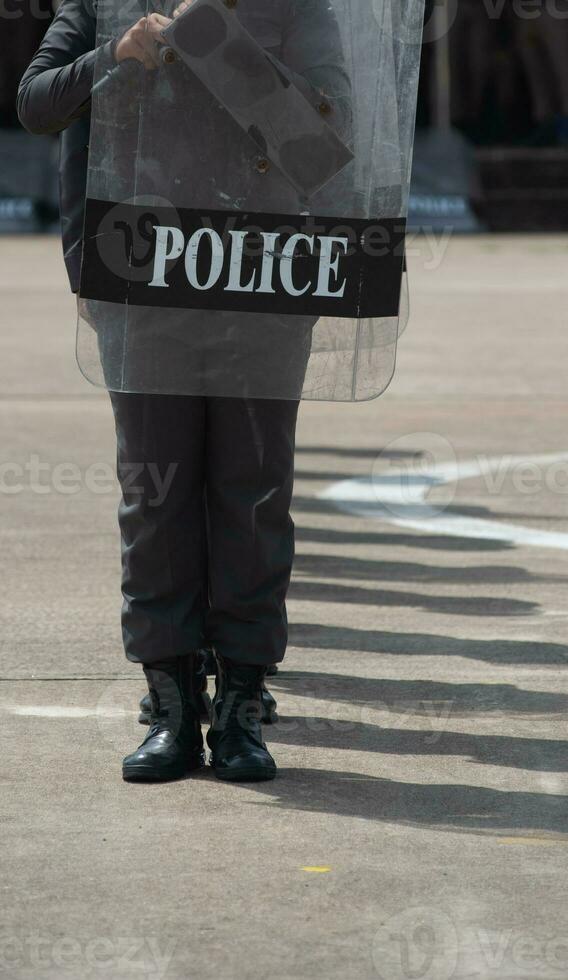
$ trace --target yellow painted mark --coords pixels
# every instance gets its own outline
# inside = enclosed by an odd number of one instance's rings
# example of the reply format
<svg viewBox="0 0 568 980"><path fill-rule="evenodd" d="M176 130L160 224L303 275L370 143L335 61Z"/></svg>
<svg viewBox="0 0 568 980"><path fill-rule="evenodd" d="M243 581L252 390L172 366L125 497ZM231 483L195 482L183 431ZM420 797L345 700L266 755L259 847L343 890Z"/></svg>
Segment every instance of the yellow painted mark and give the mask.
<svg viewBox="0 0 568 980"><path fill-rule="evenodd" d="M331 871L331 867L327 866L303 866L300 870L311 873L327 873Z"/></svg>
<svg viewBox="0 0 568 980"><path fill-rule="evenodd" d="M525 845L543 845L547 846L568 843L568 838L543 838L521 837L507 837L499 839L499 843L503 844L512 845L520 844Z"/></svg>

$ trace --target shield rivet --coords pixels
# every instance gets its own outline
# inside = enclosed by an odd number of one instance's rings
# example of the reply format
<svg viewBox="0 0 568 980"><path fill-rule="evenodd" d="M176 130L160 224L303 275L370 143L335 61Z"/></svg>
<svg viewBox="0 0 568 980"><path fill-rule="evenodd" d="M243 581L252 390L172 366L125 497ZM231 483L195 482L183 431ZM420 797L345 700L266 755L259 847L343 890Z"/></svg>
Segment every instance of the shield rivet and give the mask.
<svg viewBox="0 0 568 980"><path fill-rule="evenodd" d="M232 8L236 7L237 3L237 0L224 0L225 4L228 8Z"/></svg>
<svg viewBox="0 0 568 980"><path fill-rule="evenodd" d="M262 157L257 159L256 164L256 168L259 173L263 174L267 173L270 167L270 162L266 157Z"/></svg>
<svg viewBox="0 0 568 980"><path fill-rule="evenodd" d="M322 115L326 115L331 113L332 109L331 105L327 101L322 101L317 105L317 109Z"/></svg>

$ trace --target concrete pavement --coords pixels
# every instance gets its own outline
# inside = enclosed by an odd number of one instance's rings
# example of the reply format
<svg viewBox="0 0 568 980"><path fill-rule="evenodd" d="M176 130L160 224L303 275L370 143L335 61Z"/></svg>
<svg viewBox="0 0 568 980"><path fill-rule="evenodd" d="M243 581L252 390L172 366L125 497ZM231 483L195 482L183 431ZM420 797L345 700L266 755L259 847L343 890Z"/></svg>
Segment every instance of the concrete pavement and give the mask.
<svg viewBox="0 0 568 980"><path fill-rule="evenodd" d="M140 672L122 658L119 627L119 555L112 419L106 396L84 382L73 363L74 307L66 288L58 243L51 239L0 239L1 515L2 604L0 706L2 733L0 975L12 978L159 978L411 980L539 980L568 974L565 901L568 834L566 726L568 645L567 554L560 536L567 532L567 365L568 239L533 237L454 239L439 262L426 239L411 249L412 320L401 342L396 380L382 400L361 405L304 404L301 415L295 505L298 558L290 597L291 645L284 667L272 684L283 720L267 734L281 771L275 783L239 787L218 783L209 772L163 787L123 785L120 758L137 743L136 702L143 689ZM407 488L453 460L459 466L448 484L432 483L414 518L431 523L411 527ZM487 522L550 532L549 546L520 546L487 532ZM345 482L365 492L366 506L354 508ZM446 516L455 517L452 533L440 533Z"/></svg>

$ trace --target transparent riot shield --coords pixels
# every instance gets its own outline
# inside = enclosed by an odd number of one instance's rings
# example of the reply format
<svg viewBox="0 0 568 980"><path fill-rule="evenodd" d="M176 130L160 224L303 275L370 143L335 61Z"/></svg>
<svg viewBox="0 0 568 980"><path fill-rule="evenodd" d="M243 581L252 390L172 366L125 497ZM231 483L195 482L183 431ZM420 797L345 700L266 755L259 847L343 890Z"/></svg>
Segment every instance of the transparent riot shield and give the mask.
<svg viewBox="0 0 568 980"><path fill-rule="evenodd" d="M407 316L404 247L424 0L195 0L179 15L170 1L156 9L146 0L98 0L97 46L122 35L132 24L156 10L172 18L156 48L160 66L150 71L133 61L108 70L107 58L99 58L93 91L77 347L80 368L89 381L115 391L266 398L361 401L379 396L394 372L397 338Z"/></svg>

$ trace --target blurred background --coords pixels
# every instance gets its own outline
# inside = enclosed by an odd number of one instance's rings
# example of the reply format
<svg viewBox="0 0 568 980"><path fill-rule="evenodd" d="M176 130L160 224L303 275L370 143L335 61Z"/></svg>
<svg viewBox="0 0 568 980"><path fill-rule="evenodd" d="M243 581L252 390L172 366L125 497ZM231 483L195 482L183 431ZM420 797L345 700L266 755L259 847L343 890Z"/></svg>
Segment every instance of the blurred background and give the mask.
<svg viewBox="0 0 568 980"><path fill-rule="evenodd" d="M565 231L568 224L568 0L427 0L410 223L412 227L445 228L466 231ZM57 231L57 141L27 136L19 127L14 106L18 82L53 17L54 0L3 0L2 27L0 34L0 233Z"/></svg>

